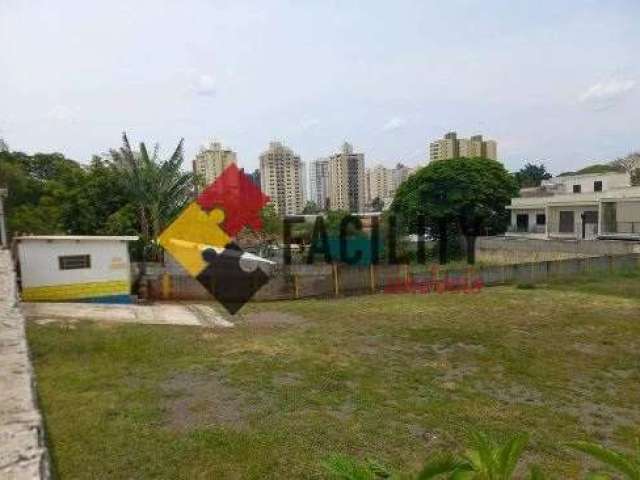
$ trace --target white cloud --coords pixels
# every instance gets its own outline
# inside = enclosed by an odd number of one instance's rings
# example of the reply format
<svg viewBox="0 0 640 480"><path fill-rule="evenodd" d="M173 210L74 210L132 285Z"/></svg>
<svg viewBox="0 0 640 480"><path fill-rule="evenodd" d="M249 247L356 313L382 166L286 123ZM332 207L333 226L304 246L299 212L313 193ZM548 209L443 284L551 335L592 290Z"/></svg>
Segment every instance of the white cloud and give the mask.
<svg viewBox="0 0 640 480"><path fill-rule="evenodd" d="M316 118L304 118L300 123L300 125L301 129L305 131L308 130L312 129L316 127L320 124L320 121Z"/></svg>
<svg viewBox="0 0 640 480"><path fill-rule="evenodd" d="M206 96L210 97L215 96L216 91L215 84L215 80L212 76L205 74L200 74L195 80L192 87L194 91L197 95Z"/></svg>
<svg viewBox="0 0 640 480"><path fill-rule="evenodd" d="M636 86L636 81L632 79L613 78L607 81L597 83L588 88L579 98L580 102L589 105L598 110L609 108L613 106L631 92Z"/></svg>
<svg viewBox="0 0 640 480"><path fill-rule="evenodd" d="M406 122L403 118L399 117L395 116L397 117L393 117L386 122L383 127L384 132L385 131L392 131L397 130L403 127L406 123Z"/></svg>
<svg viewBox="0 0 640 480"><path fill-rule="evenodd" d="M73 123L77 118L77 113L76 109L70 107L65 105L55 105L46 115L47 118L58 122L66 122Z"/></svg>

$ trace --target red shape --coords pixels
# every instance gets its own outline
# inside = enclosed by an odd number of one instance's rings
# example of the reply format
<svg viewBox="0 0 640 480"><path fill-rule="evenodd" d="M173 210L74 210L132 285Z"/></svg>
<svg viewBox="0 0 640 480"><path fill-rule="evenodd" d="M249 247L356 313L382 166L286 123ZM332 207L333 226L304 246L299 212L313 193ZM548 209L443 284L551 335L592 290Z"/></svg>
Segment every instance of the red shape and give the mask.
<svg viewBox="0 0 640 480"><path fill-rule="evenodd" d="M197 197L196 202L204 209L208 211L218 207L224 211L225 215L222 227L229 236L235 237L246 225L257 231L262 228L260 213L261 209L270 201L269 197L262 192L233 162Z"/></svg>

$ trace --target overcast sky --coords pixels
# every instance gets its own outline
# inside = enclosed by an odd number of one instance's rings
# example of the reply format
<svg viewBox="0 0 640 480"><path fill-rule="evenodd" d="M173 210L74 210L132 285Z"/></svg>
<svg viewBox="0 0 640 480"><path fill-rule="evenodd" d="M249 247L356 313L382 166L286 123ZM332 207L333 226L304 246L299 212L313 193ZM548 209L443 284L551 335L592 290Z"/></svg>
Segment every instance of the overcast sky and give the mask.
<svg viewBox="0 0 640 480"><path fill-rule="evenodd" d="M334 152L345 139L365 154L366 164L403 162L412 166L425 161L428 142L453 129L463 136L479 133L498 141L499 157L509 169L517 169L526 161L544 161L554 173L622 155L640 147L640 0L371 1L172 1L0 0L0 134L13 149L29 152L58 151L81 162L118 145L124 129L134 141L159 142L167 152L184 136L188 163L201 145L215 138L238 152L240 165L251 170L270 140L282 140L308 161Z"/></svg>

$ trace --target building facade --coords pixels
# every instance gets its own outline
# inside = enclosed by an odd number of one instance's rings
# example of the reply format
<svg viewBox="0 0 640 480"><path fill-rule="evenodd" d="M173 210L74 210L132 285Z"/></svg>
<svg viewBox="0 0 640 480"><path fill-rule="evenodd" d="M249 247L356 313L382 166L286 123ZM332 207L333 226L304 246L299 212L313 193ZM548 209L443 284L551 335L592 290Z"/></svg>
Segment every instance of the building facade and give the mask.
<svg viewBox="0 0 640 480"><path fill-rule="evenodd" d="M366 184L368 188L366 199L366 203L370 204L376 199L382 201L385 207L391 204L394 191L393 174L393 170L377 164L375 167L366 170L367 178Z"/></svg>
<svg viewBox="0 0 640 480"><path fill-rule="evenodd" d="M310 163L309 168L309 192L310 200L314 202L320 209L325 210L329 208L329 158L320 158Z"/></svg>
<svg viewBox="0 0 640 480"><path fill-rule="evenodd" d="M304 207L303 166L299 155L295 154L291 149L278 142L271 142L268 149L260 155L260 178L262 191L271 198L271 203L275 208L279 215L292 215L301 213Z"/></svg>
<svg viewBox="0 0 640 480"><path fill-rule="evenodd" d="M543 181L540 187L520 189L520 197L511 200L511 205L507 207L511 212L511 221L507 235L535 238L550 238L588 240L597 238L612 239L631 239L640 240L640 187L631 187L629 173L608 172L608 173L563 176Z"/></svg>
<svg viewBox="0 0 640 480"><path fill-rule="evenodd" d="M475 135L468 138L458 138L456 132L448 132L443 138L435 141L430 144L428 154L429 162L462 157L470 158L479 157L497 160L497 143L493 140L484 140L482 135Z"/></svg>
<svg viewBox="0 0 640 480"><path fill-rule="evenodd" d="M139 239L134 236L26 236L15 238L22 291L22 299L26 301L77 301L115 303L131 303L130 291L131 285L131 269L127 243Z"/></svg>
<svg viewBox="0 0 640 480"><path fill-rule="evenodd" d="M205 185L209 185L212 182L221 174L224 169L232 163L237 163L237 153L229 149L223 148L221 144L217 142L213 142L207 147L202 148L193 161L193 170L195 174L203 179Z"/></svg>
<svg viewBox="0 0 640 480"><path fill-rule="evenodd" d="M365 180L364 157L364 153L354 153L353 148L350 144L345 142L342 147L341 151L329 157L329 204L331 209L338 209L353 212L363 211L366 202L365 195Z"/></svg>

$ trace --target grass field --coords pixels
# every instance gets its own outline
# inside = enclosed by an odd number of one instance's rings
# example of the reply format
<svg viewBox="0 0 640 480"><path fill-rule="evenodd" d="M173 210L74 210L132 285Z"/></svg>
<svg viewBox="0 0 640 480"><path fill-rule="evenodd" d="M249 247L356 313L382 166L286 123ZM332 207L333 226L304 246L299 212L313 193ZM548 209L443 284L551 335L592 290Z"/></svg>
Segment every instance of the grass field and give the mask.
<svg viewBox="0 0 640 480"><path fill-rule="evenodd" d="M539 464L556 478L577 478L586 461L562 446L565 441L587 438L626 449L640 433L640 276L631 274L612 277L590 277L577 282L560 282L536 288L494 287L477 294L383 295L249 305L237 319L237 328L224 330L177 327L80 323L29 324L28 332L55 470L62 479L99 478L327 478L320 462L333 452L372 458L398 471L415 472L428 455L440 449L460 450L471 429L479 429L498 436L525 430L532 436L525 460Z"/></svg>

